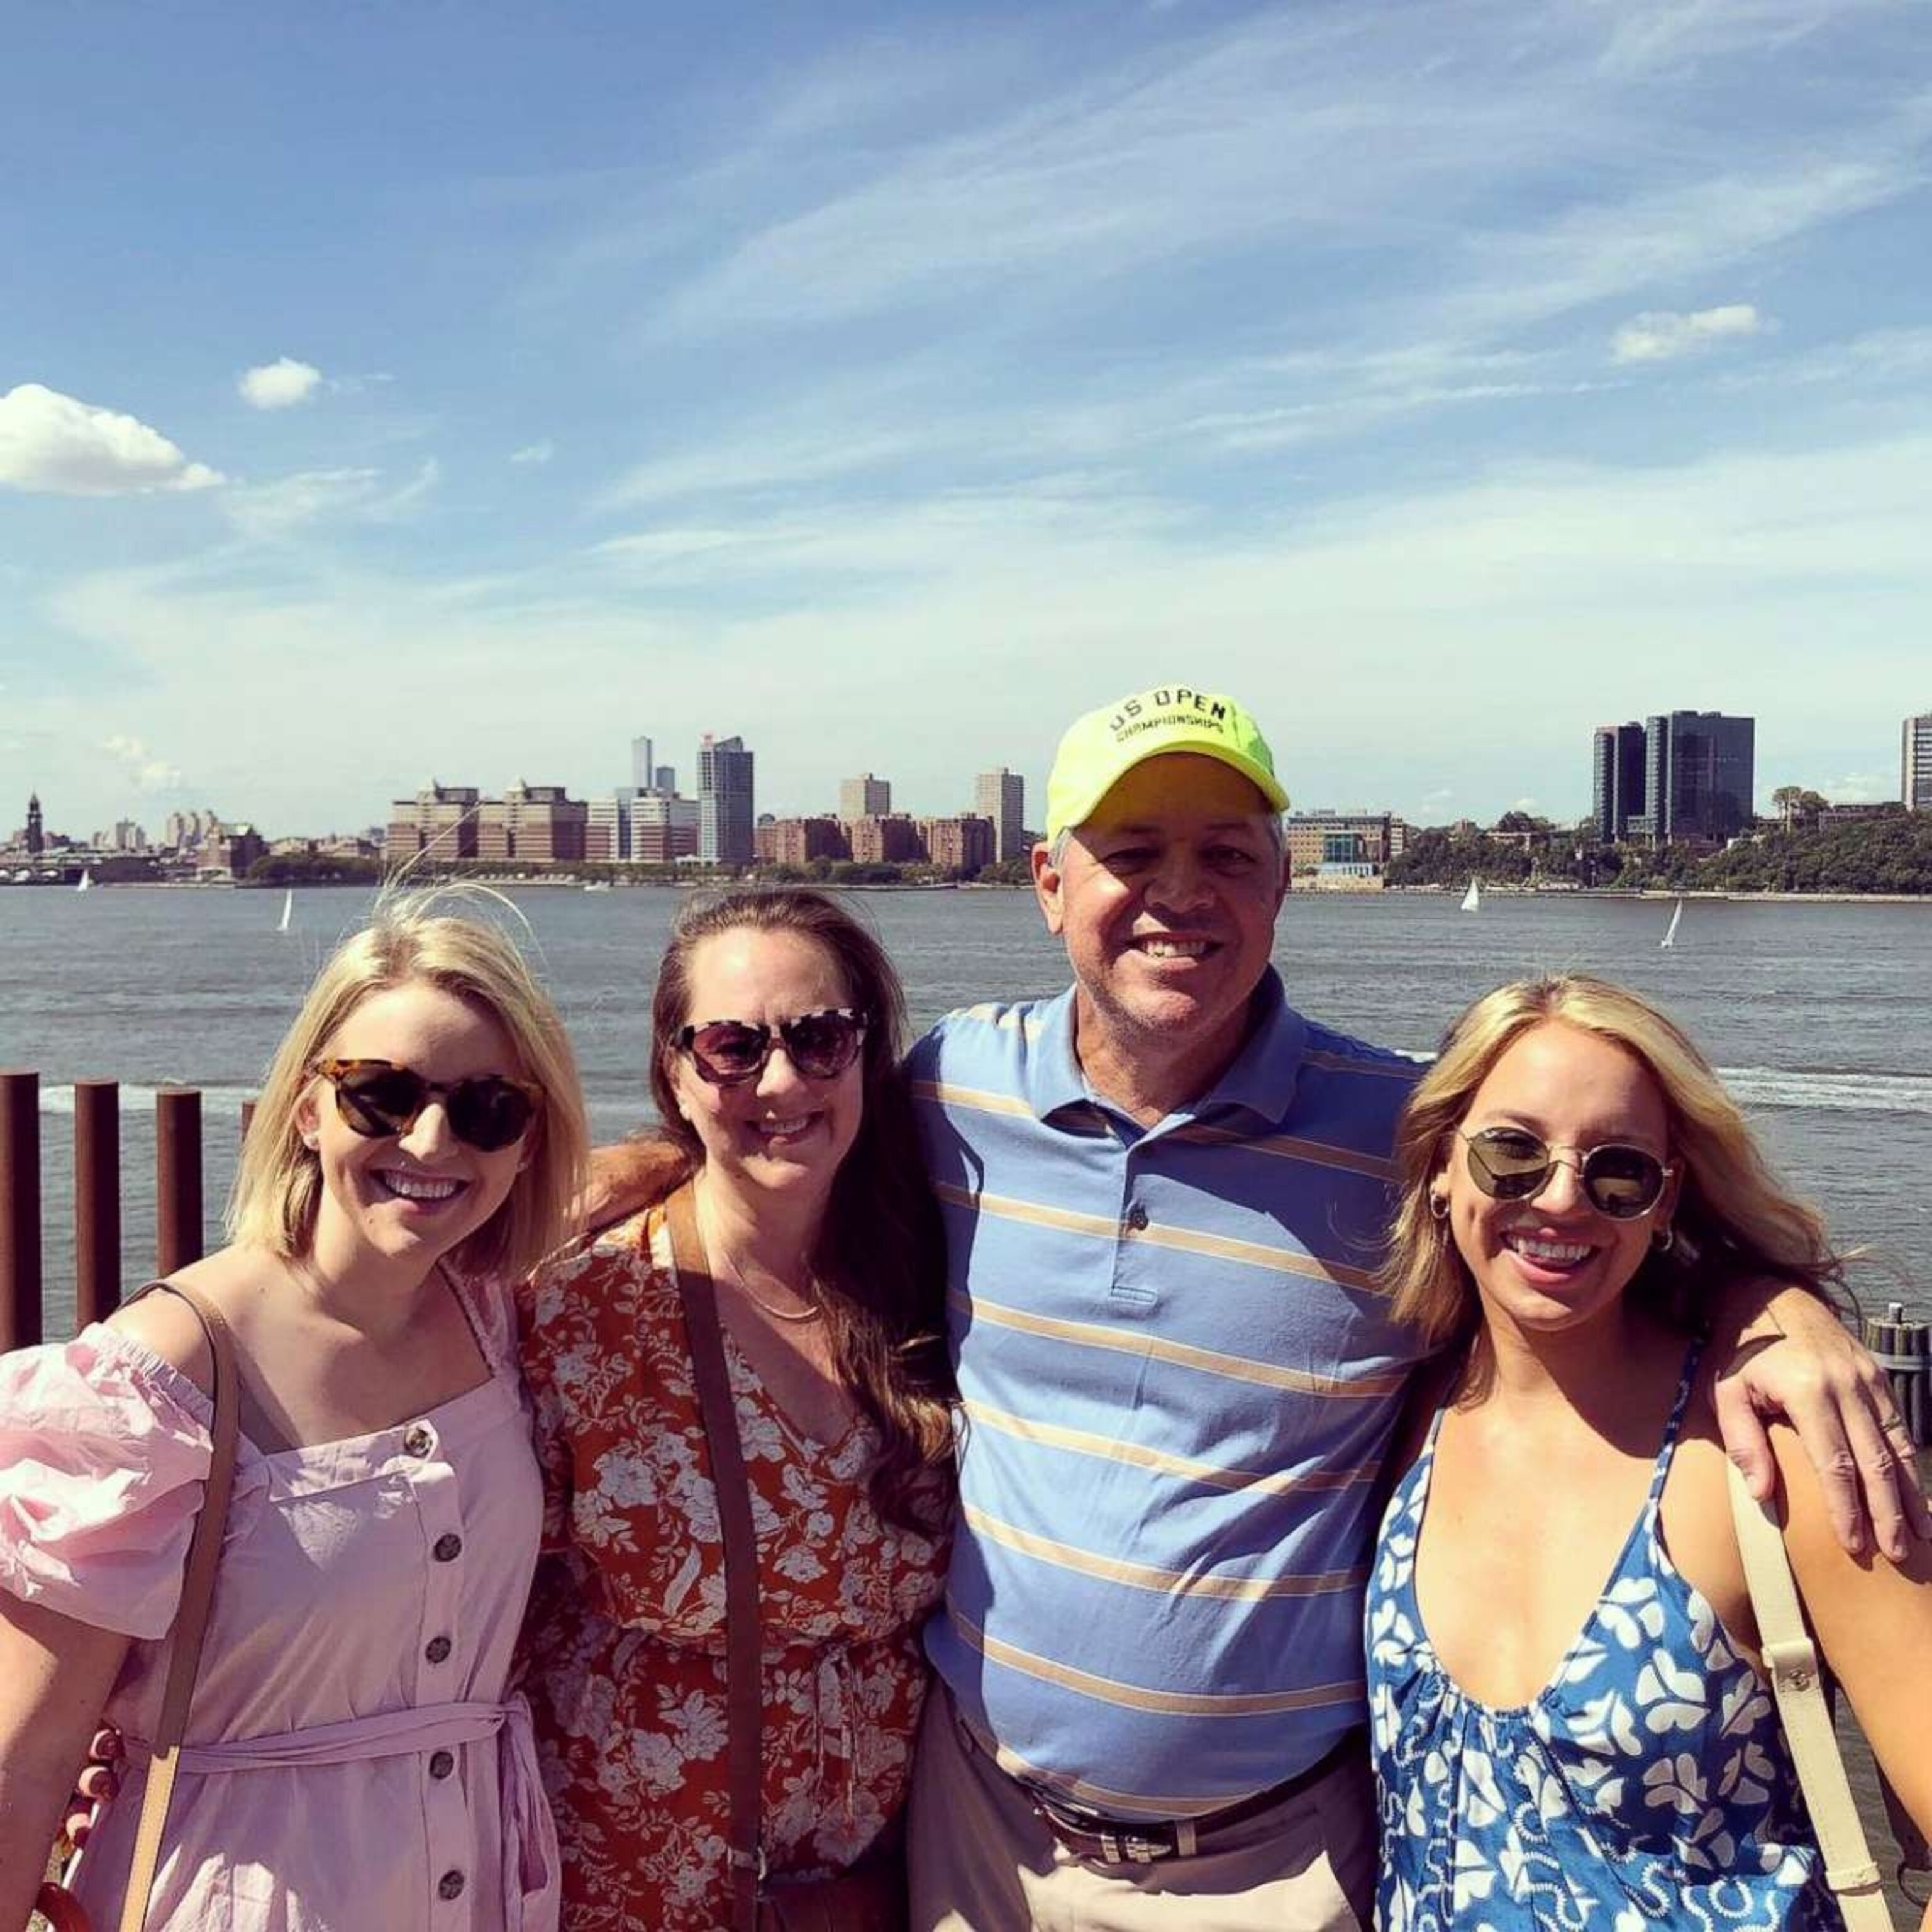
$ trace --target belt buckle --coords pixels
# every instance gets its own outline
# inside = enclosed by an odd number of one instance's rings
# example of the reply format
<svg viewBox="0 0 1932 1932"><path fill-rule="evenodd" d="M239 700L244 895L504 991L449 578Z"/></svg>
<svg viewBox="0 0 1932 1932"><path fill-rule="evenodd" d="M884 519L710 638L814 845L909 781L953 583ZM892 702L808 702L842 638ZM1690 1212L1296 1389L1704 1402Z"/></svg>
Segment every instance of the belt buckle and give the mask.
<svg viewBox="0 0 1932 1932"><path fill-rule="evenodd" d="M1151 1864L1174 1855L1175 1847L1169 1842L1136 1832L1102 1830L1098 1834L1106 1861L1112 1863Z"/></svg>

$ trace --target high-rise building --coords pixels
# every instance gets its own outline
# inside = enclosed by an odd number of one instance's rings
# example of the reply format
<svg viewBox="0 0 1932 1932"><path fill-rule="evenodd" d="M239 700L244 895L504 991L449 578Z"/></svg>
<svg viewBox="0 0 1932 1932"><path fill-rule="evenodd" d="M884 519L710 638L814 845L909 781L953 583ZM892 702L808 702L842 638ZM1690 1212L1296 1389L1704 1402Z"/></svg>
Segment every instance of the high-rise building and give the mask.
<svg viewBox="0 0 1932 1932"><path fill-rule="evenodd" d="M1621 842L1628 834L1631 819L1642 817L1646 811L1646 734L1643 725L1634 722L1598 728L1592 736L1592 813L1598 839L1603 843Z"/></svg>
<svg viewBox="0 0 1932 1932"><path fill-rule="evenodd" d="M752 863L754 856L754 754L736 735L720 740L707 734L701 738L698 751L698 798L700 808L698 857L707 863L738 866Z"/></svg>
<svg viewBox="0 0 1932 1932"><path fill-rule="evenodd" d="M676 794L676 776L675 767L669 764L655 766L654 780L651 789L659 796L672 796Z"/></svg>
<svg viewBox="0 0 1932 1932"><path fill-rule="evenodd" d="M1023 776L1003 767L976 775L974 783L974 812L992 820L995 828L996 856L1001 862L1024 856L1024 784Z"/></svg>
<svg viewBox="0 0 1932 1932"><path fill-rule="evenodd" d="M632 740L632 785L637 792L647 792L653 789L655 782L654 748L652 739L647 736L638 736Z"/></svg>
<svg viewBox="0 0 1932 1932"><path fill-rule="evenodd" d="M1678 710L1648 718L1646 728L1645 810L1638 830L1647 830L1658 843L1688 840L1722 841L1745 829L1754 817L1754 718Z"/></svg>
<svg viewBox="0 0 1932 1932"><path fill-rule="evenodd" d="M868 817L885 816L891 813L891 783L868 772L842 781L839 790L838 818L848 822Z"/></svg>
<svg viewBox="0 0 1932 1932"><path fill-rule="evenodd" d="M44 850L44 836L42 808L37 794L31 794L28 805L25 838L26 848L29 856L39 856Z"/></svg>
<svg viewBox="0 0 1932 1932"><path fill-rule="evenodd" d="M1905 718L1902 730L1901 796L1907 809L1932 811L1932 712Z"/></svg>

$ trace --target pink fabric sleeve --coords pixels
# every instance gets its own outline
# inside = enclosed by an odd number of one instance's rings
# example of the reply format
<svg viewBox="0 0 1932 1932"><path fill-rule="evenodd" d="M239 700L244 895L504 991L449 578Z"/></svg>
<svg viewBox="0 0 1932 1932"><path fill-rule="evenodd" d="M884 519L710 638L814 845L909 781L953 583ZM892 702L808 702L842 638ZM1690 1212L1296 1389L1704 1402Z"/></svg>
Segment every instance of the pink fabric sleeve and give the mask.
<svg viewBox="0 0 1932 1932"><path fill-rule="evenodd" d="M70 1342L20 1350L0 1358L0 1586L20 1598L95 1627L148 1640L166 1634L177 1610L186 1555L212 1456L208 1401L188 1378L139 1344L97 1324Z"/></svg>

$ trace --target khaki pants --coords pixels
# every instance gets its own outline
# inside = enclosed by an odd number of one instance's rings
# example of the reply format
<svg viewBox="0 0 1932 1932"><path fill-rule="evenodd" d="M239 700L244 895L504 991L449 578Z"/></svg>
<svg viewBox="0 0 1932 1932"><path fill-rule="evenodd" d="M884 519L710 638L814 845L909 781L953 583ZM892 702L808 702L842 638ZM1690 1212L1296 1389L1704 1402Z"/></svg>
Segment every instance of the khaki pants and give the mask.
<svg viewBox="0 0 1932 1932"><path fill-rule="evenodd" d="M1370 1925L1376 1873L1376 1815L1372 1783L1366 1757L1346 1763L1278 1806L1211 1834L1201 1853L1145 1864L1084 1862L1058 1843L1032 1810L1024 1790L999 1768L960 1724L949 1695L939 1686L928 1699L914 1768L909 1841L913 1932L1358 1932Z"/></svg>

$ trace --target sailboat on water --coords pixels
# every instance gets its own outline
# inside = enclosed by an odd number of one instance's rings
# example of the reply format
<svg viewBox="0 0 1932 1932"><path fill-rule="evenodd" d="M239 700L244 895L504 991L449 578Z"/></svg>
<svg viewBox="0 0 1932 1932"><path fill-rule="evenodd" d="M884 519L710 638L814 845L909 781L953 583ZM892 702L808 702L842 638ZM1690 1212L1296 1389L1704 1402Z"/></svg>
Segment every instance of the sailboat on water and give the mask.
<svg viewBox="0 0 1932 1932"><path fill-rule="evenodd" d="M1478 880L1473 875L1461 903L1461 910L1466 913L1472 913L1480 910L1480 894Z"/></svg>
<svg viewBox="0 0 1932 1932"><path fill-rule="evenodd" d="M84 892L92 889L94 881L91 868L84 869L82 875L75 888L77 892Z"/></svg>
<svg viewBox="0 0 1932 1932"><path fill-rule="evenodd" d="M1680 897L1676 903L1664 935L1660 943L1660 950L1672 950L1674 946L1684 908L1684 902Z"/></svg>
<svg viewBox="0 0 1932 1932"><path fill-rule="evenodd" d="M278 932L286 933L290 929L292 908L292 891L290 890L285 891L284 900L278 928Z"/></svg>

